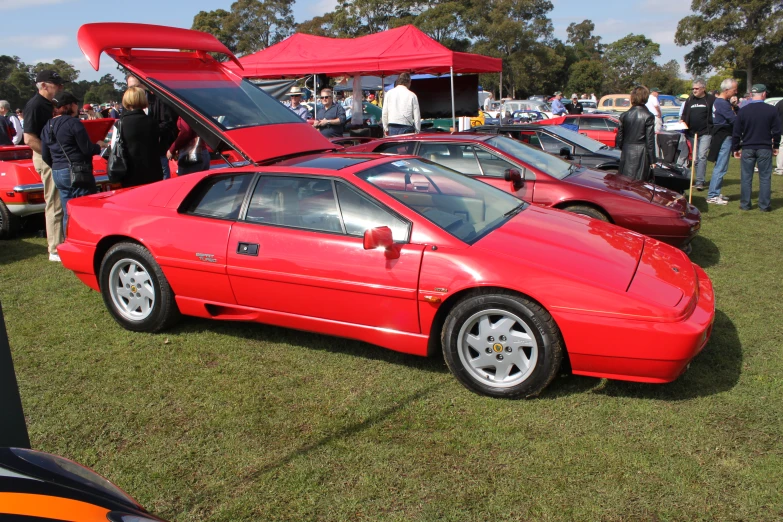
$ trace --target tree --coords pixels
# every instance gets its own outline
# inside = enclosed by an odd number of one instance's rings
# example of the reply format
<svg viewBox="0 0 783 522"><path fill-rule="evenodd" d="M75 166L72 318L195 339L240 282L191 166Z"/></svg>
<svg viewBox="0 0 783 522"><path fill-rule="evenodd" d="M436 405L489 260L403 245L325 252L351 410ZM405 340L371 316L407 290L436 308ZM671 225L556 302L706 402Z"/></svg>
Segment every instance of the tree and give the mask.
<svg viewBox="0 0 783 522"><path fill-rule="evenodd" d="M711 68L721 69L727 67L744 71L748 89L753 83L753 76L763 62L769 63L768 50L773 49L777 57L776 62L780 63L780 46L783 42L783 3L777 0L693 0L691 8L695 12L679 21L674 41L681 46L694 44L693 50L685 55L686 67L689 72L698 75L704 74Z"/></svg>
<svg viewBox="0 0 783 522"><path fill-rule="evenodd" d="M660 54L660 45L642 35L630 34L606 46L604 56L604 62L611 72L606 75L605 92L627 92L635 85L642 83L644 75L657 67L655 60Z"/></svg>
<svg viewBox="0 0 783 522"><path fill-rule="evenodd" d="M600 61L592 60L583 60L572 64L568 71L569 77L566 92L588 93L600 93L604 78L604 66Z"/></svg>
<svg viewBox="0 0 783 522"><path fill-rule="evenodd" d="M236 39L235 35L232 31L232 16L230 12L223 9L219 9L212 11L201 11L197 13L193 20L192 29L209 33L216 37L222 43L232 52L236 52ZM217 60L228 60L225 55L215 53L214 55Z"/></svg>
<svg viewBox="0 0 783 522"><path fill-rule="evenodd" d="M567 42L573 46L573 50L577 60L596 60L600 59L604 46L600 43L601 37L592 35L595 28L594 23L590 20L585 20L580 23L571 23L567 29Z"/></svg>
<svg viewBox="0 0 783 522"><path fill-rule="evenodd" d="M34 75L44 70L53 70L57 72L65 82L72 82L76 81L80 73L73 65L60 59L56 59L51 63L46 63L40 62L33 66L32 71Z"/></svg>
<svg viewBox="0 0 783 522"><path fill-rule="evenodd" d="M683 80L679 78L680 66L676 60L672 60L661 66L656 66L649 69L641 78L641 83L649 88L653 88L658 87L661 91L661 93L677 95L684 92L688 92L691 84L690 80Z"/></svg>

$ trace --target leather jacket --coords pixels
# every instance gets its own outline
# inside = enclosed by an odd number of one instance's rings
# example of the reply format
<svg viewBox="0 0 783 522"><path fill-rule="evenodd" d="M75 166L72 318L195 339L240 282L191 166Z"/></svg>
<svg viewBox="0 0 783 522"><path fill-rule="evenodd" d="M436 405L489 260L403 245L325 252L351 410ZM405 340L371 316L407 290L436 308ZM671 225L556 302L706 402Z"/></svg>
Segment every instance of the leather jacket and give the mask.
<svg viewBox="0 0 783 522"><path fill-rule="evenodd" d="M655 143L655 116L644 106L635 106L620 116L620 124L616 139L616 147L622 150L619 173L635 179L647 179L650 167L656 162Z"/></svg>

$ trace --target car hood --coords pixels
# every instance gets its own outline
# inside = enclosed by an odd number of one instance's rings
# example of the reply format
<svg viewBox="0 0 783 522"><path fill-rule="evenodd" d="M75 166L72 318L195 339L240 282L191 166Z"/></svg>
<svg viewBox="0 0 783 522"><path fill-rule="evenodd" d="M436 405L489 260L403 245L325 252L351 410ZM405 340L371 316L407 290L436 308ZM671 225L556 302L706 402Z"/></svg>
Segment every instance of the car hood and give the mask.
<svg viewBox="0 0 783 522"><path fill-rule="evenodd" d="M586 169L582 169L564 179L564 181L570 183L607 192L613 192L628 197L648 202L652 201L655 194L655 186L644 182L631 179L613 172L601 171Z"/></svg>
<svg viewBox="0 0 783 522"><path fill-rule="evenodd" d="M530 206L502 226L476 242L473 247L492 256L508 256L541 266L547 270L562 272L567 277L588 279L594 284L601 285L616 291L625 292L637 268L645 241L642 235L601 221L558 210Z"/></svg>

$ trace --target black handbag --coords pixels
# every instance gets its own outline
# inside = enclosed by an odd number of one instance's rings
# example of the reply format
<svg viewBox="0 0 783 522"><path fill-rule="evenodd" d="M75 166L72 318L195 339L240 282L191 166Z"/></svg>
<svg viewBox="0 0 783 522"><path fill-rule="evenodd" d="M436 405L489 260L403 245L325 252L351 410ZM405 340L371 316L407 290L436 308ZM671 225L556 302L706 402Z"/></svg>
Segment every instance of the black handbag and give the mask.
<svg viewBox="0 0 783 522"><path fill-rule="evenodd" d="M128 153L122 137L122 118L116 122L116 128L117 138L110 152L107 168L109 181L112 183L118 183L128 175L129 169Z"/></svg>
<svg viewBox="0 0 783 522"><path fill-rule="evenodd" d="M92 163L73 163L60 143L53 128L53 118L49 124L50 135L54 136L55 140L68 161L69 167L71 186L73 187L86 185L91 186L95 184L95 182Z"/></svg>

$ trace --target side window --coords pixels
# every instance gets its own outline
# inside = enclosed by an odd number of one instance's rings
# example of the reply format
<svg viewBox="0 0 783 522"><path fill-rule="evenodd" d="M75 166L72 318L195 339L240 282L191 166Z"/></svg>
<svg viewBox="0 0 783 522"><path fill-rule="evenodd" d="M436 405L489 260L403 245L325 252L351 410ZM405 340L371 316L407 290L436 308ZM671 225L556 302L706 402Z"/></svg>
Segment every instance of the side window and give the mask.
<svg viewBox="0 0 783 522"><path fill-rule="evenodd" d="M606 107L610 107L613 106L613 101L610 97L609 99L607 99L602 102L602 106Z"/></svg>
<svg viewBox="0 0 783 522"><path fill-rule="evenodd" d="M485 176L500 178L503 178L507 169L512 168L519 170L523 170L507 161L490 152L479 147L475 147L476 154Z"/></svg>
<svg viewBox="0 0 783 522"><path fill-rule="evenodd" d="M564 120L564 124L573 125L578 125L579 123L577 118L572 118L574 117L568 118L568 117Z"/></svg>
<svg viewBox="0 0 783 522"><path fill-rule="evenodd" d="M392 231L394 242L407 242L409 233L408 224L381 207L346 184L341 182L336 182L338 199L346 233L353 236L363 236L366 230L381 226L388 226Z"/></svg>
<svg viewBox="0 0 783 522"><path fill-rule="evenodd" d="M331 179L325 179L288 176L262 176L256 186L250 201L246 217L247 222L302 228L311 230L343 233Z"/></svg>
<svg viewBox="0 0 783 522"><path fill-rule="evenodd" d="M619 128L619 121L612 119L607 119L609 118L605 119L604 120L610 130L615 130L613 129Z"/></svg>
<svg viewBox="0 0 783 522"><path fill-rule="evenodd" d="M597 130L606 131L607 129L605 119L601 118L583 118L581 128L588 130Z"/></svg>
<svg viewBox="0 0 783 522"><path fill-rule="evenodd" d="M473 151L473 147L469 145L434 143L425 143L421 144L420 150L418 155L422 157L467 175L481 175L481 171Z"/></svg>
<svg viewBox="0 0 783 522"><path fill-rule="evenodd" d="M253 174L233 174L235 175L221 176L208 178L196 187L189 198L184 211L185 213L208 217L233 220L238 218L239 212L250 182L253 177Z"/></svg>
<svg viewBox="0 0 783 522"><path fill-rule="evenodd" d="M392 142L390 143L384 143L377 147L374 152L378 153L382 152L392 154L414 154L415 142Z"/></svg>
<svg viewBox="0 0 783 522"><path fill-rule="evenodd" d="M547 152L552 153L559 154L561 148L566 147L571 148L568 144L558 139L543 133L538 133L538 137L540 141L542 148Z"/></svg>

